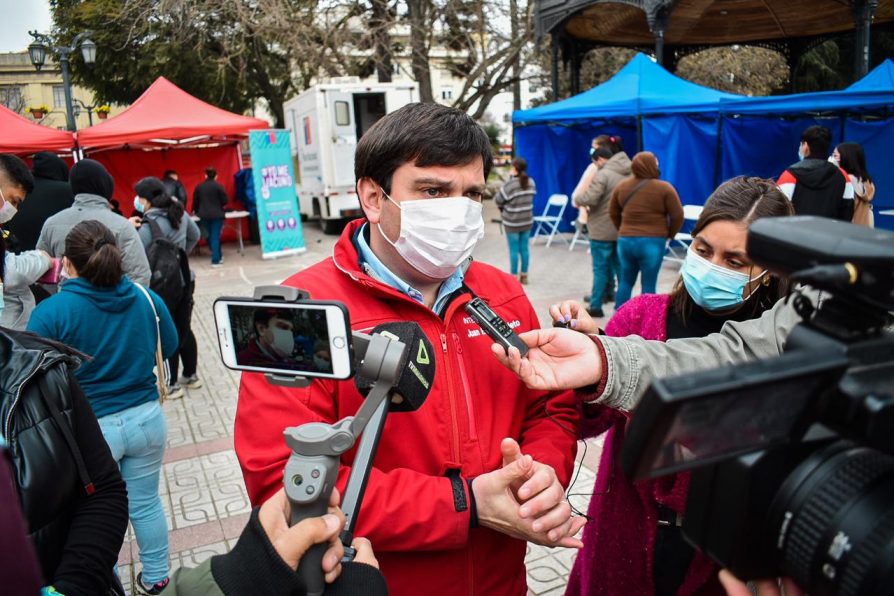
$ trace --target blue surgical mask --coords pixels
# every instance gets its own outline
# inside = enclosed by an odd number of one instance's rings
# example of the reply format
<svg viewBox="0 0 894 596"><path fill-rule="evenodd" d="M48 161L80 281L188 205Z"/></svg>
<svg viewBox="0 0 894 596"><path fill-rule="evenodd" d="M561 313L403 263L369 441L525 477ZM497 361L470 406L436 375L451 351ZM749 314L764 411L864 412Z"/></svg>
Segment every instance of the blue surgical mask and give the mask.
<svg viewBox="0 0 894 596"><path fill-rule="evenodd" d="M591 147L589 151L589 155L592 159L592 157L597 149L595 147Z"/></svg>
<svg viewBox="0 0 894 596"><path fill-rule="evenodd" d="M141 201L139 196L135 196L134 199L133 204L134 208L137 212L142 213L144 212L144 207Z"/></svg>
<svg viewBox="0 0 894 596"><path fill-rule="evenodd" d="M801 161L803 160L805 156L804 155L801 149L799 147L798 152L798 160Z"/></svg>
<svg viewBox="0 0 894 596"><path fill-rule="evenodd" d="M750 282L756 281L766 274L766 270L753 279L746 274L734 271L714 264L700 256L690 249L687 253L681 269L681 273L685 288L696 304L708 311L720 311L732 309L740 305L745 301L744 290Z"/></svg>

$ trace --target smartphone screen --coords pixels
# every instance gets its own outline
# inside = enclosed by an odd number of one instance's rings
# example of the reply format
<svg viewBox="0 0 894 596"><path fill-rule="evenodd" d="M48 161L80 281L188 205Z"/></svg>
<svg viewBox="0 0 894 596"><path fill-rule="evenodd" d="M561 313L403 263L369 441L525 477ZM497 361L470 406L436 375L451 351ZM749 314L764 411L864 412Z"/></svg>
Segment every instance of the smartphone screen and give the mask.
<svg viewBox="0 0 894 596"><path fill-rule="evenodd" d="M291 303L258 302L245 299L222 298L215 302L214 309L223 360L227 367L239 370L339 379L350 378L352 371L352 358L350 346L350 327L346 309L341 303L309 301Z"/></svg>

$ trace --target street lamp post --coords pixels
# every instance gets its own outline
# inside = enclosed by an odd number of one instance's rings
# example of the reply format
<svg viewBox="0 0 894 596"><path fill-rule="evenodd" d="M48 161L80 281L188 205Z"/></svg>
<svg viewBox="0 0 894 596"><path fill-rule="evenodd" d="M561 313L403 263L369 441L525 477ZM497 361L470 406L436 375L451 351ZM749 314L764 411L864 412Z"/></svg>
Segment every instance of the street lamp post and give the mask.
<svg viewBox="0 0 894 596"><path fill-rule="evenodd" d="M101 105L100 103L89 105L83 101L79 99L75 98L73 101L77 104L74 109L75 109L75 116L79 115L80 108L86 111L88 118L89 126L93 126L93 120L92 115L94 110Z"/></svg>
<svg viewBox="0 0 894 596"><path fill-rule="evenodd" d="M76 35L68 46L55 45L49 36L33 31L28 32L35 39L28 49L30 58L32 63L39 72L44 65L48 50L58 57L63 77L63 83L66 106L67 128L71 131L75 131L76 127L69 69L69 56L80 47L85 63L89 65L95 63L96 49L96 44L87 37L93 33L89 31Z"/></svg>

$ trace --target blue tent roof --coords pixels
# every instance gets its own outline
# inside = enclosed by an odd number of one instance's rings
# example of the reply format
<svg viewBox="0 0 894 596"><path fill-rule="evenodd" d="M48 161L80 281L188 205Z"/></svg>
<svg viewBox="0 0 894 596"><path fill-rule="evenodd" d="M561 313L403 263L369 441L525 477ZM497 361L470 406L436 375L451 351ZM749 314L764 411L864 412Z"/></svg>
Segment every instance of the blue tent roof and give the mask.
<svg viewBox="0 0 894 596"><path fill-rule="evenodd" d="M869 91L890 90L894 89L894 62L889 58L884 61L871 71L864 77L847 88L848 91Z"/></svg>
<svg viewBox="0 0 894 596"><path fill-rule="evenodd" d="M639 52L628 64L603 84L570 98L540 107L513 113L513 123L531 123L562 122L622 117L630 118L645 114L684 113L716 111L720 99L733 99L741 96L718 91L689 82L672 74L643 54Z"/></svg>
<svg viewBox="0 0 894 596"><path fill-rule="evenodd" d="M779 96L744 98L722 101L721 110L726 113L737 114L767 115L786 114L809 114L846 111L850 112L871 111L894 106L894 62L888 59L845 90L807 93Z"/></svg>

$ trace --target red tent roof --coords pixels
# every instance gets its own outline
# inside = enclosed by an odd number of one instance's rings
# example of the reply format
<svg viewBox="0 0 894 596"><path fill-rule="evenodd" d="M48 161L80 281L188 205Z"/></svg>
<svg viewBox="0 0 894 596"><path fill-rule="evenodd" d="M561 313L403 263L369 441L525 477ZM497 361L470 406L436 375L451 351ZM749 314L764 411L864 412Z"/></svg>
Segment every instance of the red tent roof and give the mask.
<svg viewBox="0 0 894 596"><path fill-rule="evenodd" d="M236 135L245 135L250 129L265 129L271 126L264 120L238 115L213 106L190 95L163 77L159 77L131 106L114 118L77 132L78 144L83 148L111 147L127 144L147 144L157 146L171 146L184 143L213 140Z"/></svg>
<svg viewBox="0 0 894 596"><path fill-rule="evenodd" d="M71 132L51 128L31 122L25 118L1 105L0 106L0 153L30 154L40 151L63 151L70 150L74 145L73 136Z"/></svg>

